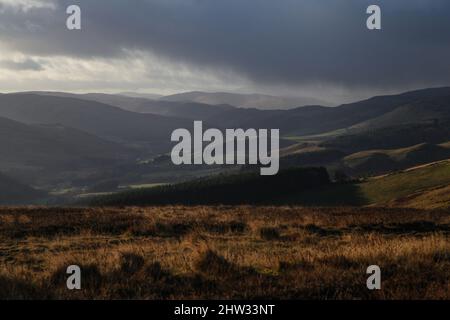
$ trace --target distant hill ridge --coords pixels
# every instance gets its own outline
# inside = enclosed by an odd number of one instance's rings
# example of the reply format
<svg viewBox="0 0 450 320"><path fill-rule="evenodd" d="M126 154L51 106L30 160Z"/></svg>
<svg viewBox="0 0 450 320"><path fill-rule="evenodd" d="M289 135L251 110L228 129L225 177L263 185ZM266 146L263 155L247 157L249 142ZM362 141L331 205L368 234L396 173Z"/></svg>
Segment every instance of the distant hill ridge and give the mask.
<svg viewBox="0 0 450 320"><path fill-rule="evenodd" d="M144 142L154 147L155 151L167 150L170 142L169 137L174 129L191 126L191 121L185 119L151 114L140 114L123 110L123 109L98 102L69 97L51 96L25 93L20 94L9 94L0 96L0 116L28 124L58 124L68 127L78 129L105 139L118 142Z"/></svg>
<svg viewBox="0 0 450 320"><path fill-rule="evenodd" d="M139 97L93 93L83 95L55 92L0 94L0 147L8 152L0 153L0 170L13 179L59 194L82 195L93 186L114 181L120 186L162 184L239 169L226 167L209 167L183 168L173 166L167 155L173 145L169 139L174 129L191 128L194 120L202 120L206 126L222 129L231 128L280 129L283 138L281 168L292 167L326 166L333 176L335 172L343 171L353 177L369 176L403 169L408 166L434 161L447 157L447 147L443 143L450 141L450 88L432 88L395 95L381 96L336 107L326 107L318 105L305 106L287 110L260 110L253 108L240 108L230 105L213 105L202 103L155 100ZM159 162L153 159L164 159Z"/></svg>
<svg viewBox="0 0 450 320"><path fill-rule="evenodd" d="M328 105L327 102L317 99L305 97L283 97L260 94L241 94L222 92L216 92L212 93L195 91L193 92L189 92L171 95L160 98L160 100L174 102L193 102L214 105L221 105L226 104L235 106L241 108L255 108L263 110L272 109L290 109L306 105L316 105L323 104Z"/></svg>
<svg viewBox="0 0 450 320"><path fill-rule="evenodd" d="M450 87L444 87L412 91L396 95L378 96L369 99L335 107L325 107L318 105L314 105L299 107L288 110L265 110L236 108L229 104L212 105L198 102L190 102L186 99L153 100L114 95L96 94L76 95L60 93L40 93L48 95L66 96L109 104L129 111L154 114L193 120L201 120L219 128L279 128L283 135L313 135L345 129L350 132L362 132L379 128L404 124L417 123L439 119L450 119Z"/></svg>

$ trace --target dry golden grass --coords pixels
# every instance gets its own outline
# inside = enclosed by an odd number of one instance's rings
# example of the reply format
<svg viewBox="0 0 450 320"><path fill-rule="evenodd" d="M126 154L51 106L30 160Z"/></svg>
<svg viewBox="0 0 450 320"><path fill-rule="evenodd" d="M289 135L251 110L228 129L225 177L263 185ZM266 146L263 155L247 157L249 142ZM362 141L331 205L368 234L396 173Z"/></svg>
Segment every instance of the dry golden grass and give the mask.
<svg viewBox="0 0 450 320"><path fill-rule="evenodd" d="M449 185L439 186L422 191L417 192L412 194L389 201L386 205L388 206L397 207L423 209L432 209L445 208L450 209L450 183Z"/></svg>
<svg viewBox="0 0 450 320"><path fill-rule="evenodd" d="M425 211L408 209L355 208L239 207L224 207L171 207L86 209L6 208L0 209L0 299L211 299L269 298L290 299L450 299L450 214L446 211ZM66 289L66 267L72 264L81 266L83 274L82 291L70 291ZM382 269L382 291L369 291L366 287L366 268L374 263Z"/></svg>

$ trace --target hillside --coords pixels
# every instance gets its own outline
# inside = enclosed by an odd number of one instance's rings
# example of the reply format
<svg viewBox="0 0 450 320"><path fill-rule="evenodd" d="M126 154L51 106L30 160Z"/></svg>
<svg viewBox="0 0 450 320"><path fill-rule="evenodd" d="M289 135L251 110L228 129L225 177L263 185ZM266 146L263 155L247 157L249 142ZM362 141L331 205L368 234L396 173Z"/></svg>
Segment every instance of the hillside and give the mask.
<svg viewBox="0 0 450 320"><path fill-rule="evenodd" d="M360 185L360 189L369 204L374 204L381 205L396 200L416 194L419 192L430 192L437 189L446 188L450 185L450 160L439 162L416 167L400 172L378 177L372 178ZM444 202L448 201L450 195L448 194L439 200ZM396 203L401 205L401 201Z"/></svg>
<svg viewBox="0 0 450 320"><path fill-rule="evenodd" d="M218 105L207 104L205 100L192 102L196 96L196 92L191 100L183 94L174 96L165 100L154 100L114 95L97 94L75 95L60 93L39 93L41 94L71 97L110 104L129 111L155 114L159 115L189 119L202 120L219 128L279 128L283 136L301 136L331 133L341 130L340 134L359 134L386 127L395 127L407 124L412 125L441 121L450 120L450 87L419 90L396 95L374 97L366 100L331 108L318 105L308 105L288 110L261 110L254 108L240 108L232 107L232 101ZM278 109L274 105L272 109Z"/></svg>
<svg viewBox="0 0 450 320"><path fill-rule="evenodd" d="M298 136L321 134L338 130L345 129L343 133L352 133L350 128L360 125L361 127L356 133L365 133L375 129L400 126L404 124L420 124L430 122L435 123L436 118L440 121L450 120L450 88L439 88L433 89L420 90L397 95L376 97L362 101L331 108L316 106L308 106L285 111L274 110L268 111L236 109L220 116L222 123L231 126L239 125L243 127L268 128L280 128L283 135L300 135ZM371 125L370 120L379 118L391 113L401 113L407 104L413 105L415 110L414 116L410 117L408 112L404 113L399 117L392 117L389 122L380 121L381 125L377 122Z"/></svg>
<svg viewBox="0 0 450 320"><path fill-rule="evenodd" d="M123 110L119 108L96 102L79 99L31 94L8 94L0 96L0 116L25 123L34 124L57 124L81 130L109 140L134 144L139 143L143 144L152 152L166 151L170 142L170 135L174 129L192 126L192 121L183 119L150 114L140 114Z"/></svg>
<svg viewBox="0 0 450 320"><path fill-rule="evenodd" d="M353 133L348 129L370 120L375 119L392 112L399 108L403 108L407 104L413 104L416 111L413 118L408 121L408 113L381 126L384 127L395 127L406 123L411 124L420 124L436 120L436 109L441 117L437 119L441 121L450 120L450 88L437 88L433 89L420 90L397 95L375 97L370 99L332 108L317 106L308 106L285 111L272 110L268 111L238 109L223 115L221 118L223 123L227 125L240 125L244 127L269 128L280 128L283 135L294 135L301 136L322 134L344 129L342 133ZM368 132L381 127L377 124L373 126L366 124L363 130L359 130L355 133Z"/></svg>
<svg viewBox="0 0 450 320"><path fill-rule="evenodd" d="M0 117L0 149L9 151L0 153L0 162L4 167L6 163L16 164L31 165L48 167L79 166L85 166L96 163L111 163L123 161L133 157L137 154L136 150L128 148L116 143L101 139L91 134L75 129L69 128L59 125L42 125L26 124Z"/></svg>
<svg viewBox="0 0 450 320"><path fill-rule="evenodd" d="M374 175L407 168L417 165L446 159L450 159L450 149L447 144L441 144L439 145L423 143L410 147L398 149L374 150L364 151L349 155L343 158L343 164L350 169L353 174L359 174Z"/></svg>
<svg viewBox="0 0 450 320"><path fill-rule="evenodd" d="M450 184L446 185L428 189L423 191L419 191L412 194L389 201L385 205L389 207L400 207L404 208L425 209L429 210L432 209L450 209Z"/></svg>
<svg viewBox="0 0 450 320"><path fill-rule="evenodd" d="M212 93L202 92L187 92L163 97L159 100L174 102L193 102L212 105L232 105L241 108L255 108L263 110L266 109L290 109L306 105L321 105L329 103L316 99L303 97L283 97L259 94L242 94L219 92Z"/></svg>
<svg viewBox="0 0 450 320"><path fill-rule="evenodd" d="M280 198L274 203L278 205L289 204L307 206L374 206L381 207L388 206L428 208L447 208L450 201L449 194L444 194L450 184L450 160L446 160L439 162L420 166L382 176L370 178L360 182L335 183L314 189L303 191ZM427 195L433 196L427 199ZM405 201L405 199L410 199L410 201Z"/></svg>
<svg viewBox="0 0 450 320"><path fill-rule="evenodd" d="M13 205L25 202L32 202L37 200L45 196L46 194L33 188L8 177L0 173L0 205Z"/></svg>
<svg viewBox="0 0 450 320"><path fill-rule="evenodd" d="M411 136L406 135L399 138L395 136L391 137L380 129L372 135L365 135L343 136L323 142L299 142L280 149L280 168L290 167L325 166L333 176L336 170L354 178L378 175L405 169L414 166L442 160L450 158L450 143L421 143L404 147L408 142L427 141L439 142L450 137L450 126L444 130L449 131L449 135L434 126L427 138L426 134L427 130L411 132ZM398 148L375 149L379 145L396 146L403 146Z"/></svg>
<svg viewBox="0 0 450 320"><path fill-rule="evenodd" d="M227 105L220 105L214 106L202 103L188 102L180 102L156 100L140 97L132 97L124 95L103 94L99 93L77 94L58 92L33 92L36 94L47 96L52 96L79 99L97 102L120 108L127 111L142 113L147 113L170 117L176 117L197 120L207 120L212 119L224 112L234 109L234 107Z"/></svg>
<svg viewBox="0 0 450 320"><path fill-rule="evenodd" d="M0 95L0 117L4 117L0 145L6 152L0 156L0 169L12 177L55 193L70 196L84 195L99 186L117 186L107 190L112 192L127 189L131 186L176 183L240 168L236 167L174 167L167 156L171 146L170 135L175 128L192 128L192 120L204 120L206 126L221 128L280 128L282 136L280 165L283 170L292 167L326 167L332 177L342 173L352 177L365 177L401 170L413 166L449 158L448 148L443 143L450 141L450 88L438 88L409 92L399 95L383 96L336 107L309 106L288 110L263 110L238 108L227 105L211 105L194 102L165 101L116 95L98 94L75 95L67 93L47 92ZM360 205L366 201L350 191L351 204Z"/></svg>

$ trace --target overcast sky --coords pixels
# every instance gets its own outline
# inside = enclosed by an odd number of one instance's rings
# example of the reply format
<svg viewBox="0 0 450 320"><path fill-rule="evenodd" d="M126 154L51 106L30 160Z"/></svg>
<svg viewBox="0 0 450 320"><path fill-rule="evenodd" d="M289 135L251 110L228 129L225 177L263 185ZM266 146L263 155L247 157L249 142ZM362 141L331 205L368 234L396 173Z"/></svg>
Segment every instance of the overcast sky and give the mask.
<svg viewBox="0 0 450 320"><path fill-rule="evenodd" d="M241 0L0 0L0 92L35 90L50 90L86 92L99 91L109 92L134 91L168 94L192 90L254 92L283 95L304 95L338 103L377 94L390 93L425 87L450 85L450 1L442 0ZM78 4L82 10L82 31L70 31L66 29L66 7L71 4ZM366 9L371 4L378 4L382 9L382 31L369 31L366 27Z"/></svg>

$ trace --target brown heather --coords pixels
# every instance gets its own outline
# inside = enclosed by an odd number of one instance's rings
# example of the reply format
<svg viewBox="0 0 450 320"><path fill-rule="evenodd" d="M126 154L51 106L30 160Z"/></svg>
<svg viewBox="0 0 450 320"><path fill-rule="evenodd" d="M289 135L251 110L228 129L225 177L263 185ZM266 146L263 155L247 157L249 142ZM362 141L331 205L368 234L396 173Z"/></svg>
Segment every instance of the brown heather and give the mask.
<svg viewBox="0 0 450 320"><path fill-rule="evenodd" d="M373 208L232 207L206 207L97 208L93 209L7 208L0 209L0 299L219 299L262 298L295 299L450 299L450 213L445 211ZM66 266L77 263L82 269L82 291L70 291L66 289ZM382 291L369 291L366 287L366 267L375 264L380 265L382 272Z"/></svg>

